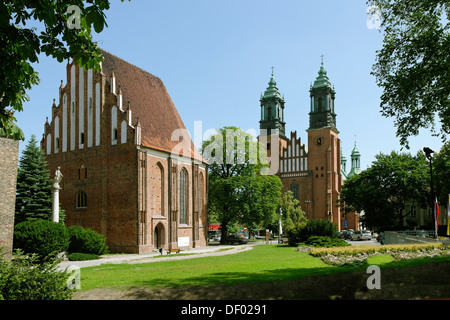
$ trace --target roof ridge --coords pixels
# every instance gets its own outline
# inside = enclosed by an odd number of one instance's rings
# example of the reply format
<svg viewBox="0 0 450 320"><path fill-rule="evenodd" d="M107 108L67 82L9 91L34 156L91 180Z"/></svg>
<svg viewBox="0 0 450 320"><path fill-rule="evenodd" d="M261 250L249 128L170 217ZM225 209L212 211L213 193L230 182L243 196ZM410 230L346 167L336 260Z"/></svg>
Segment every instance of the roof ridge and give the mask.
<svg viewBox="0 0 450 320"><path fill-rule="evenodd" d="M115 58L120 60L148 74L162 81L159 77L153 74L134 64L129 62L122 58L104 49L99 47L100 51L107 52L105 53L109 54Z"/></svg>

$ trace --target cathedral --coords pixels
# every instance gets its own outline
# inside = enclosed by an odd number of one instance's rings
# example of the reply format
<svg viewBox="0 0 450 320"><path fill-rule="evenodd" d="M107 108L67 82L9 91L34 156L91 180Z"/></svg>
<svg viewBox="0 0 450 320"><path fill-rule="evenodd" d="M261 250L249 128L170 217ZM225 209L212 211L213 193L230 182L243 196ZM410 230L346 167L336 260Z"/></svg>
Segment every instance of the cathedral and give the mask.
<svg viewBox="0 0 450 320"><path fill-rule="evenodd" d="M67 64L67 84L60 83L58 103L54 101L51 111L51 119L46 121L41 147L45 154L52 179L58 166L63 176L60 186L60 206L65 212L66 226L77 225L92 229L104 235L111 252L144 253L159 249L191 248L207 245L207 190L208 166L196 149L170 96L159 78L101 49L104 59L100 71L85 70L72 62Z"/></svg>
<svg viewBox="0 0 450 320"><path fill-rule="evenodd" d="M341 153L341 142L336 124L335 101L336 92L328 77L322 61L318 76L310 88L309 127L306 131L308 135L308 145L303 144L296 131L292 132L287 136L285 130L286 123L284 114L285 104L284 98L277 87L273 74L269 82L269 86L261 96L260 101L261 110L260 131L259 141L267 146L267 155L271 161L271 165L278 164L277 175L281 179L283 186L282 192L291 191L309 220L314 219L331 220L337 227L338 231L346 229L359 230L359 215L355 213L344 214L338 205L342 185L346 179L359 172L360 155L355 145L352 155L352 170L346 174L346 159Z"/></svg>

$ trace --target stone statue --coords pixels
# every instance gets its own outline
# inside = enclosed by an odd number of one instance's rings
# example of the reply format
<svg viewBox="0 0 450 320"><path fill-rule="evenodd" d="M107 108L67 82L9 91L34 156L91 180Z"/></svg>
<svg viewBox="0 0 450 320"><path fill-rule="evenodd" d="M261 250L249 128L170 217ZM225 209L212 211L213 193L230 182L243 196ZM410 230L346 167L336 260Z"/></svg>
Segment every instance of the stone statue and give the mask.
<svg viewBox="0 0 450 320"><path fill-rule="evenodd" d="M59 183L60 183L63 177L63 176L60 170L60 167L58 167L55 173L55 177L53 181L53 188L56 189L60 189Z"/></svg>
<svg viewBox="0 0 450 320"><path fill-rule="evenodd" d="M59 190L61 189L59 184L62 180L63 176L60 170L60 167L58 167L55 173L55 176L53 182L53 200L52 217L52 221L58 223L59 221Z"/></svg>

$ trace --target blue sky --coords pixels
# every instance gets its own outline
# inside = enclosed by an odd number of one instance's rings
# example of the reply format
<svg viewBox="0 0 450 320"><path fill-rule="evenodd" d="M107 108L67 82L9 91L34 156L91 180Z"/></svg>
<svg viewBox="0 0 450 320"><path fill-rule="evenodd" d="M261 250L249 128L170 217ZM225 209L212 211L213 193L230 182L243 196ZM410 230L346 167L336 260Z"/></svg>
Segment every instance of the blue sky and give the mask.
<svg viewBox="0 0 450 320"><path fill-rule="evenodd" d="M394 119L381 116L379 104L382 92L370 74L377 50L382 46L383 35L378 30L367 28L367 6L364 1L349 0L343 1L328 0L316 1L286 0L275 1L261 0L167 0L163 1L143 0L125 1L111 0L111 9L106 12L108 27L93 37L100 47L161 78L165 84L187 128L193 137L195 121L202 121L202 134L210 129L233 125L245 130L259 130L260 111L259 97L267 88L273 66L278 88L286 100L285 116L287 134L294 130L306 145L309 122L309 87L318 75L322 54L329 78L336 90L335 110L337 114L337 127L340 132L344 155L349 159L355 140L362 155L360 168L365 169L375 160L375 155L401 149L395 134ZM46 117L50 117L53 99L58 97L58 89L61 81L66 79L66 65L43 55L36 67L42 82L28 93L31 101L24 103L24 111L15 115L24 132L27 140L34 134L41 139ZM442 145L439 139L431 136L428 131L422 130L419 136L410 138L410 152L414 154L426 145L438 152ZM27 142L21 142L21 149Z"/></svg>

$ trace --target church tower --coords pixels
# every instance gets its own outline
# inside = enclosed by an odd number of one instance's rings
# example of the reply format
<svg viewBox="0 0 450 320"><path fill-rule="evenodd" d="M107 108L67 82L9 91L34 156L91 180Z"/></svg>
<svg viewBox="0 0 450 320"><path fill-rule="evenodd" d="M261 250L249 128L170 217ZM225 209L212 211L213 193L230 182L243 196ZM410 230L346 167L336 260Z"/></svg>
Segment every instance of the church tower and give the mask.
<svg viewBox="0 0 450 320"><path fill-rule="evenodd" d="M286 146L287 138L285 134L285 123L284 116L285 100L280 93L275 80L274 81L273 67L272 70L272 74L269 82L269 86L260 98L261 113L260 128L260 142L267 142L267 154L270 158L273 148L278 147L279 155L282 149L282 148Z"/></svg>
<svg viewBox="0 0 450 320"><path fill-rule="evenodd" d="M336 224L340 231L340 211L337 206L337 202L340 192L342 182L341 169L341 151L340 141L338 137L339 132L336 126L336 116L334 108L335 91L328 77L322 61L321 66L314 84L310 88L310 95L311 101L309 117L310 117L308 133L308 169L312 174L312 193L313 197L311 205L312 209L312 219L320 219L329 220Z"/></svg>
<svg viewBox="0 0 450 320"><path fill-rule="evenodd" d="M263 96L262 94L260 99L261 107L261 112L260 129L266 129L268 136L275 134L279 134L280 137L285 138L285 128L284 113L285 101L281 94L276 86L276 82L274 79L273 70L272 75L269 82L269 86L265 92Z"/></svg>
<svg viewBox="0 0 450 320"><path fill-rule="evenodd" d="M360 173L361 172L360 165L360 159L361 155L356 146L356 141L355 144L351 154L351 170L348 175L348 178L350 178Z"/></svg>

